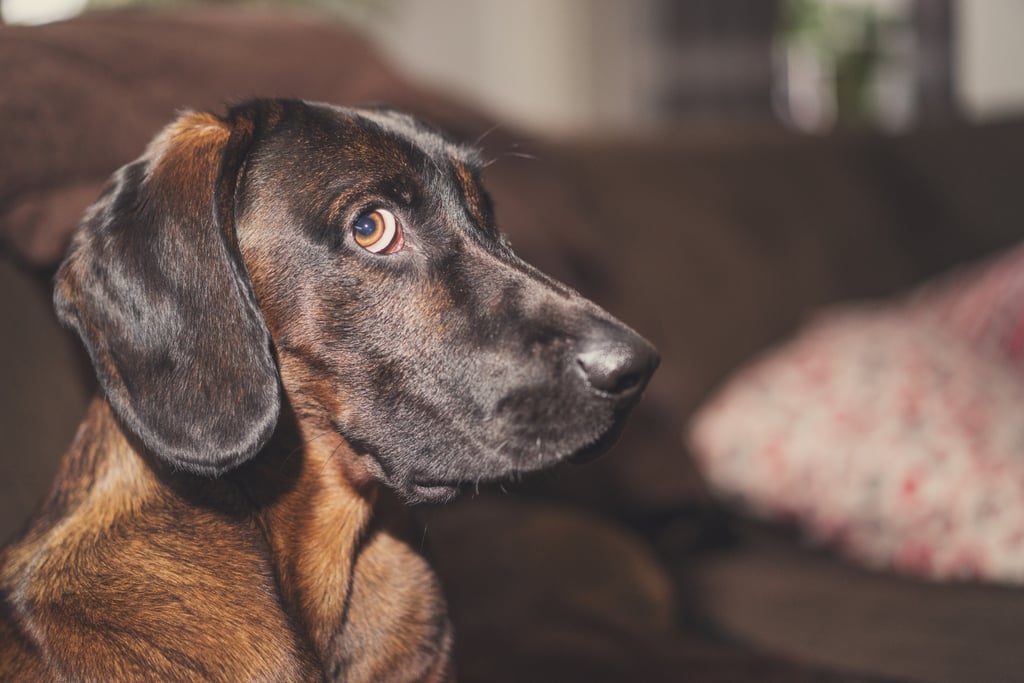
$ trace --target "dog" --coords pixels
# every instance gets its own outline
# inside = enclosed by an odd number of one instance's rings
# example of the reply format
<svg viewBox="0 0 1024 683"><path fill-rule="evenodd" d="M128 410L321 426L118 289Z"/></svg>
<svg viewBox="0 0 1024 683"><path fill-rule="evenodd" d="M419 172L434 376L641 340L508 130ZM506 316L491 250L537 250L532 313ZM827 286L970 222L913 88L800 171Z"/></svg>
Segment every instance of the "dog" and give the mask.
<svg viewBox="0 0 1024 683"><path fill-rule="evenodd" d="M155 137L141 157L120 169L84 217L55 279L54 301L60 320L82 338L100 385L37 517L0 558L0 676L3 680L438 681L453 679L452 631L438 579L398 529L404 504L446 502L467 487L592 457L610 446L659 362L653 346L593 303L521 261L496 227L492 203L481 184L482 160L477 152L408 115L385 107L347 108L295 100L252 100L231 107L224 116L187 111Z"/></svg>

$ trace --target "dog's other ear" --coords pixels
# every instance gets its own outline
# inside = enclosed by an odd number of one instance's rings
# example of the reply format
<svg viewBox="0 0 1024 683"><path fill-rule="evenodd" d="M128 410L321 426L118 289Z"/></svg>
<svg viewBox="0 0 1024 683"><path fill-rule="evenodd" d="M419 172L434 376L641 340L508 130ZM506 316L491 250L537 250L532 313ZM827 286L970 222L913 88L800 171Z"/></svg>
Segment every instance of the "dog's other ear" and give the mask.
<svg viewBox="0 0 1024 683"><path fill-rule="evenodd" d="M237 245L234 221L234 198L237 181L254 134L254 121L236 108L229 122L207 114L186 113L160 133L141 158L121 168L80 224L69 253L56 276L54 299L59 318L82 337L106 396L125 426L152 452L178 468L205 475L218 475L251 457L263 446L275 427L280 407L279 377L271 349L270 336L259 309Z"/></svg>

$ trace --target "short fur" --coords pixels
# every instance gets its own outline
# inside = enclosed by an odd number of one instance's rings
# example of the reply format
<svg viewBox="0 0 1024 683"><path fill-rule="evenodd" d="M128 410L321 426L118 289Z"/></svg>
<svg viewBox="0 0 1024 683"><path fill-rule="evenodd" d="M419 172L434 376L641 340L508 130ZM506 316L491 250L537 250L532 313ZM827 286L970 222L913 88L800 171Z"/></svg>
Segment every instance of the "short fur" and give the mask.
<svg viewBox="0 0 1024 683"><path fill-rule="evenodd" d="M451 629L435 575L399 533L399 502L445 501L467 485L531 471L603 449L612 439L658 362L651 346L596 306L518 260L495 227L477 154L407 116L387 109L349 109L289 100L255 100L232 108L225 117L187 112L156 137L142 157L122 168L84 219L56 279L55 302L60 318L83 338L103 390L90 407L45 503L24 535L0 555L0 677L4 680L438 681L452 678ZM392 211L401 223L405 248L387 255L371 254L354 243L351 227L360 215L378 207Z"/></svg>

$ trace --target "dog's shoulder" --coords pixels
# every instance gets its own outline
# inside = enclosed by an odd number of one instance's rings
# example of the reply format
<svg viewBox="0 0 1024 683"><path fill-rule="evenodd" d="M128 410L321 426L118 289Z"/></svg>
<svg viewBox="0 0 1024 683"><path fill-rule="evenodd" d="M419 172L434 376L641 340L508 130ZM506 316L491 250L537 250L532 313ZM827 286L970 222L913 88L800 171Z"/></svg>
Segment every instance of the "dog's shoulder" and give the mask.
<svg viewBox="0 0 1024 683"><path fill-rule="evenodd" d="M0 630L0 680L47 680L35 675L36 669L93 680L166 680L188 678L207 680L315 680L318 676L312 655L282 606L271 562L262 534L247 515L222 502L231 497L200 489L195 495L217 497L222 503L212 507L178 495L172 487L149 485L150 472L133 473L129 460L113 468L106 460L118 451L91 433L84 443L101 443L102 458L90 462L89 454L72 448L62 467L79 469L76 477L61 477L62 483L79 482L74 488L57 489L23 537L0 555L0 594L4 612Z"/></svg>
<svg viewBox="0 0 1024 683"><path fill-rule="evenodd" d="M270 562L260 551L256 532L243 523L181 507L152 506L144 517L112 519L110 524L70 536L58 528L51 528L28 545L10 548L16 564L32 563L13 586L5 581L8 623L1 627L12 635L0 634L11 654L0 667L27 675L40 657L49 667L95 680L168 680L186 675L205 680L302 680L315 678L311 655L281 605Z"/></svg>

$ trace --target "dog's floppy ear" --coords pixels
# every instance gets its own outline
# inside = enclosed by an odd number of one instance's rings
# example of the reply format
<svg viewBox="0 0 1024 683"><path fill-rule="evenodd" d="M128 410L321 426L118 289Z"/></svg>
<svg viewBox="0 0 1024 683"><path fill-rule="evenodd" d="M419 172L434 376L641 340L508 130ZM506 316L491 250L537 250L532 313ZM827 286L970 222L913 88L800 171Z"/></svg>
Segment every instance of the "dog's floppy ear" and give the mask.
<svg viewBox="0 0 1024 683"><path fill-rule="evenodd" d="M123 423L147 448L176 467L205 475L217 475L252 457L272 434L280 407L279 379L267 328L259 310L236 241L234 219L234 198L237 180L253 136L254 122L236 111L230 123L208 114L186 113L155 138L141 158L119 169L101 199L89 209L56 276L54 299L59 318L82 337L106 396Z"/></svg>

